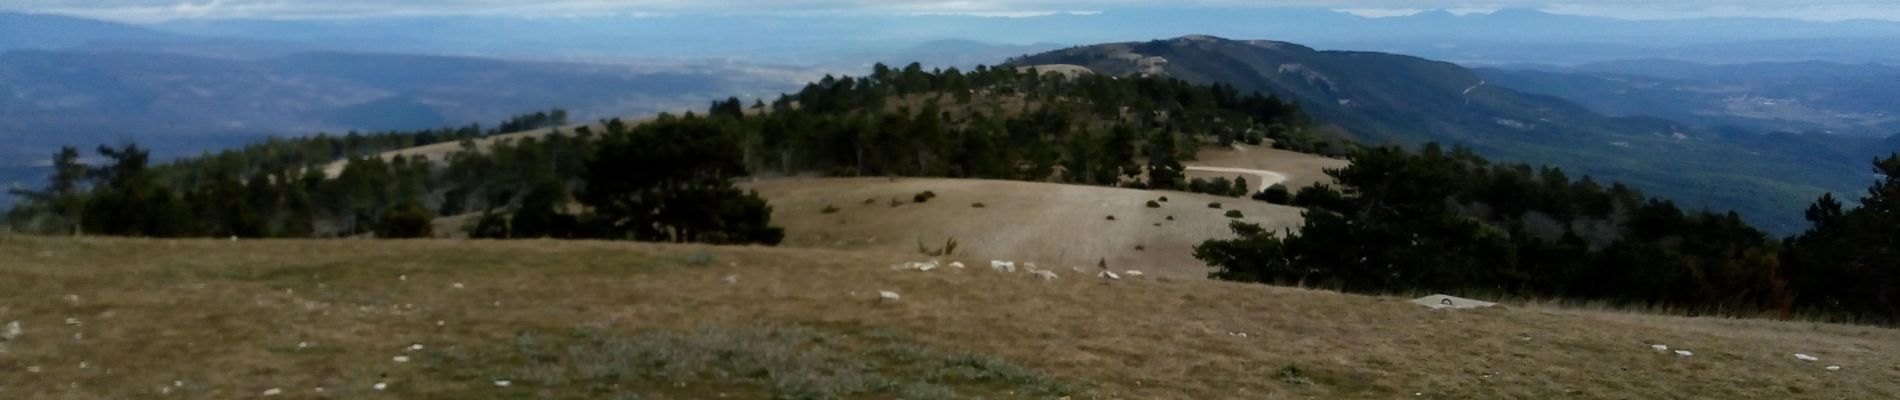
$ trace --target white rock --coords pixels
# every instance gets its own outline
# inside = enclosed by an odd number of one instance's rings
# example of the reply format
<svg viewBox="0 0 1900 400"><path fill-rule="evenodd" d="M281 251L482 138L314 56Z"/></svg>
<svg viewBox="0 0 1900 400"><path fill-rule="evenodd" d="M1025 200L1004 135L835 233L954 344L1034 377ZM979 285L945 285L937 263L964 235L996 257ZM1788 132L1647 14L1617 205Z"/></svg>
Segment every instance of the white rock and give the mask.
<svg viewBox="0 0 1900 400"><path fill-rule="evenodd" d="M407 275L399 275L399 281L407 281Z"/></svg>
<svg viewBox="0 0 1900 400"><path fill-rule="evenodd" d="M461 282L457 282L452 284L452 288L457 289L464 289L465 285Z"/></svg>
<svg viewBox="0 0 1900 400"><path fill-rule="evenodd" d="M964 264L960 262L951 262L948 266L954 268L956 268L960 269L965 268Z"/></svg>
<svg viewBox="0 0 1900 400"><path fill-rule="evenodd" d="M1023 265L1024 269L1028 271L1037 271L1038 267L1035 263L1031 262L1024 262Z"/></svg>
<svg viewBox="0 0 1900 400"><path fill-rule="evenodd" d="M1661 344L1654 344L1650 346L1655 350L1659 352L1665 352L1669 350L1668 346Z"/></svg>
<svg viewBox="0 0 1900 400"><path fill-rule="evenodd" d="M1098 277L1114 280L1119 280L1120 276L1116 274L1111 271L1104 270L1099 273Z"/></svg>
<svg viewBox="0 0 1900 400"><path fill-rule="evenodd" d="M992 269L999 271L1012 273L1016 271L1015 263L1010 261L992 260L991 265Z"/></svg>
<svg viewBox="0 0 1900 400"><path fill-rule="evenodd" d="M301 341L297 344L297 348L300 349L308 348L310 346L309 342L305 341Z"/></svg>
<svg viewBox="0 0 1900 400"><path fill-rule="evenodd" d="M725 284L734 284L738 283L738 275L729 275L721 279Z"/></svg>
<svg viewBox="0 0 1900 400"><path fill-rule="evenodd" d="M511 386L512 382L508 380L496 380L492 383L498 387L507 387Z"/></svg>
<svg viewBox="0 0 1900 400"><path fill-rule="evenodd" d="M938 261L933 260L920 264L917 268L918 270L923 271L929 271L938 268L940 265Z"/></svg>
<svg viewBox="0 0 1900 400"><path fill-rule="evenodd" d="M881 299L887 301L896 301L900 299L900 295L897 293L889 291L884 291L880 290L879 293Z"/></svg>
<svg viewBox="0 0 1900 400"><path fill-rule="evenodd" d="M1443 309L1447 308L1458 309L1466 309L1492 307L1497 304L1488 302L1440 294L1436 294L1418 298L1411 301L1416 304L1428 307L1434 309Z"/></svg>
<svg viewBox="0 0 1900 400"><path fill-rule="evenodd" d="M1675 353L1676 354L1680 356L1685 357L1693 356L1693 353L1689 351L1683 350L1676 350Z"/></svg>
<svg viewBox="0 0 1900 400"><path fill-rule="evenodd" d="M372 387L374 390L381 391L385 390L388 387L387 383L380 382L375 384Z"/></svg>
<svg viewBox="0 0 1900 400"><path fill-rule="evenodd" d="M282 390L279 388L271 388L263 391L262 396L276 396L282 394Z"/></svg>
<svg viewBox="0 0 1900 400"><path fill-rule="evenodd" d="M1136 270L1129 270L1124 272L1125 275L1132 277L1141 277L1144 275L1143 272Z"/></svg>
<svg viewBox="0 0 1900 400"><path fill-rule="evenodd" d="M1054 272L1046 270L1035 270L1032 275L1043 280L1053 280L1057 279L1057 275Z"/></svg>
<svg viewBox="0 0 1900 400"><path fill-rule="evenodd" d="M64 297L65 301L71 304L76 305L81 302L81 297L75 294L69 294Z"/></svg>
<svg viewBox="0 0 1900 400"><path fill-rule="evenodd" d="M424 349L424 345L420 344L413 344L407 348L407 351L420 351Z"/></svg>
<svg viewBox="0 0 1900 400"><path fill-rule="evenodd" d="M1829 366L1825 368L1826 370L1831 371L1838 371L1842 368L1841 367L1837 365L1832 365L1834 366Z"/></svg>
<svg viewBox="0 0 1900 400"><path fill-rule="evenodd" d="M76 318L65 318L65 325L82 325L82 321Z"/></svg>
<svg viewBox="0 0 1900 400"><path fill-rule="evenodd" d="M10 341L15 339L23 334L23 326L21 322L16 320L8 323L2 328L0 328L0 340L6 341Z"/></svg>
<svg viewBox="0 0 1900 400"><path fill-rule="evenodd" d="M396 356L391 359L395 362L400 363L406 363L410 361L410 358L406 356Z"/></svg>
<svg viewBox="0 0 1900 400"><path fill-rule="evenodd" d="M1077 273L1086 273L1087 271L1084 267L1076 266L1072 266L1071 270Z"/></svg>
<svg viewBox="0 0 1900 400"><path fill-rule="evenodd" d="M30 373L38 373L42 372L42 368L39 366L29 366L25 369Z"/></svg>
<svg viewBox="0 0 1900 400"><path fill-rule="evenodd" d="M1813 362L1814 361L1818 361L1819 358L1805 354L1797 354L1792 355L1797 359L1803 361Z"/></svg>

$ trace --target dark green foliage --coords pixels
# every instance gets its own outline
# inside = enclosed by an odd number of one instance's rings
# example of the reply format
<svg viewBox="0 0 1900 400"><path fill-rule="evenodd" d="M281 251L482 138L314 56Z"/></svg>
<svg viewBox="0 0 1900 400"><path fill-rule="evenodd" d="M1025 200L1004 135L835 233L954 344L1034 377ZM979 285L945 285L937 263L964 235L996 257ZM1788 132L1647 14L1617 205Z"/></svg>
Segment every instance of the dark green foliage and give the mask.
<svg viewBox="0 0 1900 400"><path fill-rule="evenodd" d="M777 244L783 237L782 229L768 226L771 210L755 193L739 191L730 181L748 174L740 158L739 136L725 121L691 116L677 117L664 115L652 122L630 129L621 124L611 124L582 175L586 187L578 199L593 210L599 231L608 237L648 241L697 242L732 244Z"/></svg>
<svg viewBox="0 0 1900 400"><path fill-rule="evenodd" d="M57 234L79 234L82 225L85 197L84 185L90 174L88 168L80 161L80 153L76 148L68 146L53 155L53 172L49 178L48 186L44 190L36 191L15 188L9 189L9 193L26 199L27 205L9 211L9 223L17 230L27 232Z"/></svg>
<svg viewBox="0 0 1900 400"><path fill-rule="evenodd" d="M1795 293L1797 305L1830 319L1893 324L1900 321L1900 153L1875 161L1875 171L1885 177L1870 187L1857 206L1849 209L1830 195L1824 195L1806 210L1806 218L1813 224L1809 230L1786 241L1782 261L1783 270L1790 276L1789 290Z"/></svg>
<svg viewBox="0 0 1900 400"><path fill-rule="evenodd" d="M1161 207L1160 203L1159 203L1155 201L1151 200L1146 202L1145 206L1148 208L1159 208Z"/></svg>
<svg viewBox="0 0 1900 400"><path fill-rule="evenodd" d="M1229 210L1224 213L1224 217L1237 219L1244 218L1244 214L1239 210Z"/></svg>
<svg viewBox="0 0 1900 400"><path fill-rule="evenodd" d="M1210 202L1207 206L1208 208L1215 209L1220 209L1224 206L1221 203L1217 202Z"/></svg>
<svg viewBox="0 0 1900 400"><path fill-rule="evenodd" d="M1322 183L1302 188L1291 199L1291 204L1297 207L1325 210L1338 210L1345 206L1346 202L1343 194L1329 185Z"/></svg>
<svg viewBox="0 0 1900 400"><path fill-rule="evenodd" d="M913 203L924 203L937 196L934 192L930 191L924 191L913 196Z"/></svg>
<svg viewBox="0 0 1900 400"><path fill-rule="evenodd" d="M970 206L973 208L984 208L988 207L983 203L979 202L975 203L974 203Z"/></svg>
<svg viewBox="0 0 1900 400"><path fill-rule="evenodd" d="M833 214L842 210L834 205L828 205L821 209L821 214Z"/></svg>
<svg viewBox="0 0 1900 400"><path fill-rule="evenodd" d="M1767 235L1742 223L1735 214L1686 213L1664 200L1644 200L1639 193L1619 187L1604 191L1588 181L1571 182L1557 170L1534 172L1527 166L1494 165L1462 149L1446 153L1433 145L1415 154L1392 148L1368 149L1357 154L1348 168L1328 172L1348 191L1342 193L1320 185L1302 191L1293 202L1309 208L1299 234L1285 237L1250 224L1233 223L1237 239L1208 241L1196 247L1196 256L1216 267L1215 278L1281 284L1301 284L1375 293L1426 291L1488 295L1592 299L1624 304L1668 307L1694 313L1788 312L1791 296ZM1577 204L1607 204L1608 214L1593 216Z"/></svg>
<svg viewBox="0 0 1900 400"><path fill-rule="evenodd" d="M428 209L413 201L406 201L393 208L383 215L376 227L375 232L376 237L386 239L425 238L432 236L432 223L434 216Z"/></svg>
<svg viewBox="0 0 1900 400"><path fill-rule="evenodd" d="M1291 195L1288 188L1282 184L1275 184L1263 190L1252 195L1253 199L1270 203L1271 204L1286 205L1291 202Z"/></svg>

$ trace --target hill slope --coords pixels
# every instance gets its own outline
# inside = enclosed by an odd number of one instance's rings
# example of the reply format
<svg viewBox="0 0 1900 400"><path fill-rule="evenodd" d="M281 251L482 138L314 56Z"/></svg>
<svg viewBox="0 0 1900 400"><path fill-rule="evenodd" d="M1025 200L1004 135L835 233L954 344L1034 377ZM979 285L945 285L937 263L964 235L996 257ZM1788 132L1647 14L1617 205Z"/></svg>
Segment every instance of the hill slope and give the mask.
<svg viewBox="0 0 1900 400"><path fill-rule="evenodd" d="M1660 317L1526 307L1433 312L1400 299L1197 280L1102 280L1065 274L1049 282L977 268L926 272L889 270L885 265L914 258L903 254L598 242L78 240L14 236L0 239L0 274L12 287L0 294L0 321L21 321L24 330L0 361L9 378L0 391L6 398L249 397L277 388L286 396L493 398L594 398L632 392L655 398L765 397L832 394L882 398L1328 398L1894 398L1900 391L1899 335L1890 330L1819 324ZM1653 351L1656 343L1694 352L1691 358ZM901 294L897 302L878 302L879 289ZM1797 362L1790 353L1815 354L1820 362Z"/></svg>
<svg viewBox="0 0 1900 400"><path fill-rule="evenodd" d="M1755 138L1736 138L1669 121L1649 118L1611 118L1555 97L1525 94L1486 82L1481 76L1454 64L1392 54L1316 50L1295 44L1269 41L1237 41L1205 36L1189 36L1168 40L1106 44L1068 49L1011 60L1019 65L1074 64L1112 75L1162 74L1198 83L1226 83L1244 91L1258 91L1296 99L1317 120L1337 124L1366 142L1413 144L1433 142L1464 145L1496 160L1550 165L1623 183L1696 207L1739 211L1752 222L1780 234L1791 233L1805 227L1799 211L1823 192L1850 193L1867 184L1865 160L1799 151Z"/></svg>
<svg viewBox="0 0 1900 400"><path fill-rule="evenodd" d="M1192 258L1192 247L1204 240L1231 236L1225 211L1238 209L1245 216L1239 220L1278 230L1299 227L1302 210L1245 199L1179 192L1014 181L947 179L826 178L769 180L750 185L775 208L773 223L787 228L786 246L843 249L872 249L899 254L914 253L920 243L936 250L948 239L958 240L957 257L981 260L999 259L1035 262L1044 267L1066 272L1076 265L1094 271L1099 261L1118 269L1133 269L1154 275L1196 280L1207 276L1206 263ZM913 195L928 190L939 196L924 203L911 203ZM1145 202L1163 197L1170 199L1158 208L1146 208ZM1223 209L1207 208L1207 204L1221 202ZM838 210L826 214L825 207L834 207Z"/></svg>

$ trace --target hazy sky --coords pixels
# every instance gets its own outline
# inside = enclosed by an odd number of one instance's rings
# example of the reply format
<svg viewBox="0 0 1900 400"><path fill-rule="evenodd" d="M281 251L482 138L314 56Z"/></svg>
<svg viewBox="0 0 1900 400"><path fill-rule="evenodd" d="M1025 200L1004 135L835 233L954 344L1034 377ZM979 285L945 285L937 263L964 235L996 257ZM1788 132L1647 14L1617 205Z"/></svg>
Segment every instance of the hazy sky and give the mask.
<svg viewBox="0 0 1900 400"><path fill-rule="evenodd" d="M1057 12L1093 12L1127 7L1264 6L1300 6L1339 9L1371 16L1402 15L1429 9L1445 9L1460 12L1481 12L1503 8L1534 8L1556 13L1643 19L1750 16L1832 20L1863 18L1900 20L1900 0L1500 0L1000 0L498 0L4 0L0 10L59 13L129 21L156 21L198 18L345 18L374 16L453 15L528 15L551 16L619 14L658 15L689 13L827 13L910 14L931 13L1006 16L1042 15Z"/></svg>

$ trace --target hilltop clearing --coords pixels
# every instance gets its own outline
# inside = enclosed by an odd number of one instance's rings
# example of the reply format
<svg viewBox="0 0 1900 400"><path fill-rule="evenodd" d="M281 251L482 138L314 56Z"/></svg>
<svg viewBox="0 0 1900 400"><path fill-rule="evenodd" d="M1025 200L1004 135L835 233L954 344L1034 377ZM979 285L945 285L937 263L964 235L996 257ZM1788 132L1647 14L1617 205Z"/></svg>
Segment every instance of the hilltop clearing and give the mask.
<svg viewBox="0 0 1900 400"><path fill-rule="evenodd" d="M1279 229L1300 226L1300 209L1240 198L1178 192L1164 192L1093 186L989 180L910 178L827 178L768 180L749 185L774 207L774 224L787 228L785 246L845 249L872 249L899 254L918 254L919 246L940 250L948 240L957 240L956 258L1023 260L1068 273L1079 266L1093 274L1100 262L1118 270L1133 269L1156 275L1195 280L1207 276L1206 263L1192 258L1192 247L1204 240L1229 237L1228 222L1238 220ZM914 196L927 191L937 195L922 204L914 202ZM1243 218L1227 218L1227 211L1240 211ZM1209 208L1209 203L1220 203L1222 208ZM1153 200L1158 208L1145 206Z"/></svg>
<svg viewBox="0 0 1900 400"><path fill-rule="evenodd" d="M991 271L981 259L962 259L970 268L895 272L888 265L920 259L912 254L594 242L516 241L248 241L12 238L0 239L0 274L11 287L0 295L0 322L22 322L0 359L0 398L249 397L275 389L289 397L515 398L601 398L633 393L656 399L733 397L1186 399L1231 398L1890 398L1900 395L1900 335L1884 329L1823 324L1646 316L1525 306L1435 312L1402 299L1197 280L1081 277L1061 269L1053 282ZM901 299L881 302L878 291L890 291Z"/></svg>

